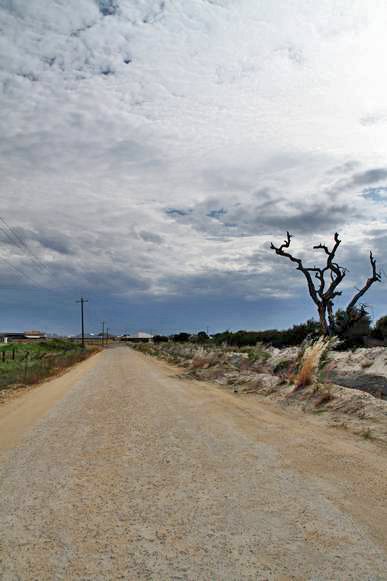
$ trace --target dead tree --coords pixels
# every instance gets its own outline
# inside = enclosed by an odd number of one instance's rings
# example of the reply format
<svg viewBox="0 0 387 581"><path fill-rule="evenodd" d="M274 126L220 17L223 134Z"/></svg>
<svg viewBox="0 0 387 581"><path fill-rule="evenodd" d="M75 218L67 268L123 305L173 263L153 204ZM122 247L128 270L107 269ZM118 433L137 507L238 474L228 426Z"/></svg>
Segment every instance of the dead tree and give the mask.
<svg viewBox="0 0 387 581"><path fill-rule="evenodd" d="M334 244L331 250L325 244L319 244L312 248L321 250L327 255L326 265L322 268L314 267L305 267L301 259L294 257L289 251L292 235L287 231L287 238L281 246L277 247L271 242L271 248L277 255L284 256L297 265L297 270L301 271L306 279L310 296L316 306L318 311L321 333L325 335L331 335L335 334L335 323L334 304L335 298L342 294L338 287L345 277L347 270L335 261L335 256L341 242L337 232L334 236ZM346 312L348 316L348 320L354 320L358 312L364 312L364 306L361 310L356 306L361 297L366 293L373 283L381 281L381 275L376 268L376 261L371 251L370 254L370 260L372 272L362 288L358 290L346 307Z"/></svg>

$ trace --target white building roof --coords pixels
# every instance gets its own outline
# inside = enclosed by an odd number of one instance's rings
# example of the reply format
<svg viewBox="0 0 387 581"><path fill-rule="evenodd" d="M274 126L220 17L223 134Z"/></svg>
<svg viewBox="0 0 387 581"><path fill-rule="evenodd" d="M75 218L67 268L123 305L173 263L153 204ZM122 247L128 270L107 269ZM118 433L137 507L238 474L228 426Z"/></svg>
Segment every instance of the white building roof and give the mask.
<svg viewBox="0 0 387 581"><path fill-rule="evenodd" d="M144 339L149 339L153 338L153 335L150 334L145 332L140 332L130 335L131 338Z"/></svg>

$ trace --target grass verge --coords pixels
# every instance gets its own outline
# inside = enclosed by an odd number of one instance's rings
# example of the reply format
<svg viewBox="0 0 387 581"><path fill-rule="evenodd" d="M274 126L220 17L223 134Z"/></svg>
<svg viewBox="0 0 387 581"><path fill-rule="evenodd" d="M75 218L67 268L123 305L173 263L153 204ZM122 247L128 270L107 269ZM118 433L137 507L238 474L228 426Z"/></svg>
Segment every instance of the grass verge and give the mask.
<svg viewBox="0 0 387 581"><path fill-rule="evenodd" d="M85 359L97 350L95 347L83 349L79 344L73 343L69 341L56 339L54 340L30 343L11 343L0 346L0 390L2 391L10 389L16 386L24 386L38 383Z"/></svg>

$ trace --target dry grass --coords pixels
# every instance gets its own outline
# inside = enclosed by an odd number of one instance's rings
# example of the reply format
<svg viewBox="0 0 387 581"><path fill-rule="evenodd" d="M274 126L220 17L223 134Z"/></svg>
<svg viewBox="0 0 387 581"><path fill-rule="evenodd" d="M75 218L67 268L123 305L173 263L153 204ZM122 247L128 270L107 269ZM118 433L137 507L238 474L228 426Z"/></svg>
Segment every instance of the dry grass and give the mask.
<svg viewBox="0 0 387 581"><path fill-rule="evenodd" d="M330 345L330 340L324 337L320 337L319 339L305 349L301 362L301 365L295 379L295 390L301 389L312 384L315 378L322 357Z"/></svg>

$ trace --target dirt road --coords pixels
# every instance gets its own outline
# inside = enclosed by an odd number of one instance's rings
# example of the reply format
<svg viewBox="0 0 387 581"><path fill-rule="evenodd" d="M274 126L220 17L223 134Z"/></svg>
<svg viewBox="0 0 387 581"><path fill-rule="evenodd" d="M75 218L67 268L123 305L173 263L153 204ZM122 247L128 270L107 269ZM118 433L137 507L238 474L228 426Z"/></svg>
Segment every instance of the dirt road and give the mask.
<svg viewBox="0 0 387 581"><path fill-rule="evenodd" d="M171 368L122 346L105 352L80 365L62 378L60 388L52 381L10 404L0 413L1 465L1 580L140 579L238 580L245 579L387 579L387 450L336 429L328 430L300 413L282 411L251 396L237 396L204 384L180 380ZM32 416L27 412L36 396L41 404ZM45 406L41 401L55 388L57 395ZM12 437L4 436L13 425Z"/></svg>

